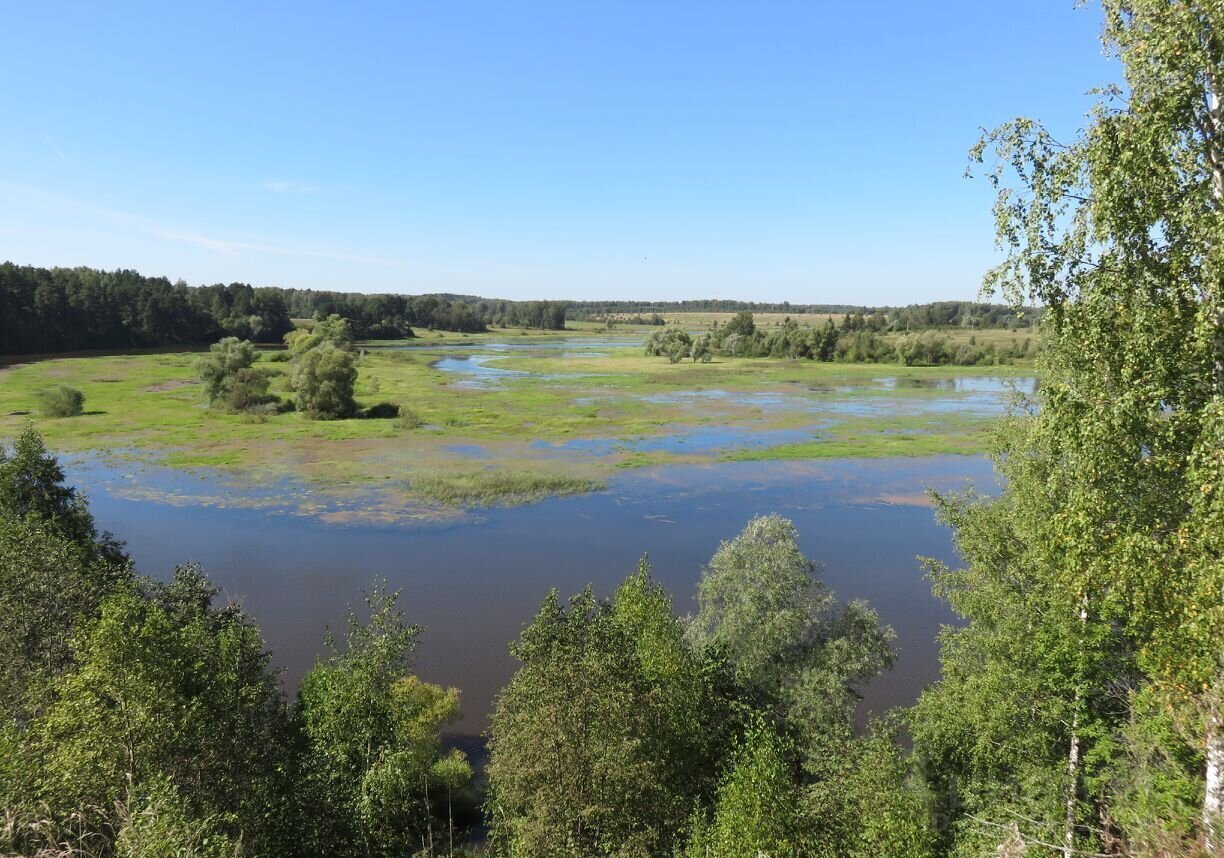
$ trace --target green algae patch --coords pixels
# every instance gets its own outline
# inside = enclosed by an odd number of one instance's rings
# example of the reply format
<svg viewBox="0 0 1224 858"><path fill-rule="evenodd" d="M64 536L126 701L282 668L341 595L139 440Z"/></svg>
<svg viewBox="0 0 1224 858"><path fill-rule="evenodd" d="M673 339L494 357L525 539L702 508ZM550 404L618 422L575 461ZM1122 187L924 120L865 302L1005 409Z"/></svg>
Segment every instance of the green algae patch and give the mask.
<svg viewBox="0 0 1224 858"><path fill-rule="evenodd" d="M578 494L599 490L605 487L604 481L564 475L524 471L492 470L462 472L427 472L410 477L408 483L414 497L430 502L451 506L471 507L516 505L534 502L548 497Z"/></svg>

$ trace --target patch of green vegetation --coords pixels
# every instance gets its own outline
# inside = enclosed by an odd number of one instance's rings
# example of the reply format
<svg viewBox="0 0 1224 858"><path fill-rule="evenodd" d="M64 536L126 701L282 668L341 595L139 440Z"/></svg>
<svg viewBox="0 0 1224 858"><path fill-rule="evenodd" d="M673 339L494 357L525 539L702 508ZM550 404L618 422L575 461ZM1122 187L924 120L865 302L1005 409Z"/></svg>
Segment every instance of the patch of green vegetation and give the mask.
<svg viewBox="0 0 1224 858"><path fill-rule="evenodd" d="M481 470L462 472L428 472L415 475L408 480L413 496L444 505L471 507L524 504L549 497L584 493L601 489L605 485L602 481L564 475L524 471Z"/></svg>
<svg viewBox="0 0 1224 858"><path fill-rule="evenodd" d="M505 354L474 346L470 352L497 357L489 366L527 371L493 386L474 388L432 364L455 351L370 349L357 360L356 402L363 417L314 422L295 412L242 415L209 408L195 371L196 352L55 358L0 369L0 438L13 436L32 419L54 449L160 462L176 468L208 468L256 482L282 478L352 496L391 479L428 503L481 504L488 498L536 499L545 495L587 490L618 469L679 462L973 453L985 449L984 430L991 418L922 410L922 403L959 395L947 383L955 378L1031 376L1024 367L915 367L720 357L710 364L670 363L643 355L639 336L630 333L623 348L612 346L592 352L555 349ZM813 441L752 449L636 450L633 441L722 425L749 432L789 429L819 433ZM64 383L85 394L86 412L69 420L44 419L38 412L38 393ZM270 377L269 393L290 402L289 363L258 361ZM606 455L553 446L578 439L613 440ZM444 335L442 341L506 342L507 331L486 335ZM562 461L569 480L526 478L521 475L558 470ZM534 332L522 339L554 342L566 332ZM390 403L407 410L408 420L392 417ZM855 410L857 404L870 404L871 418Z"/></svg>
<svg viewBox="0 0 1224 858"><path fill-rule="evenodd" d="M749 461L836 458L872 458L982 454L989 449L989 432L982 429L965 433L930 433L918 431L889 433L879 432L854 435L838 435L795 444L780 445L768 448L735 451L724 456L726 460Z"/></svg>

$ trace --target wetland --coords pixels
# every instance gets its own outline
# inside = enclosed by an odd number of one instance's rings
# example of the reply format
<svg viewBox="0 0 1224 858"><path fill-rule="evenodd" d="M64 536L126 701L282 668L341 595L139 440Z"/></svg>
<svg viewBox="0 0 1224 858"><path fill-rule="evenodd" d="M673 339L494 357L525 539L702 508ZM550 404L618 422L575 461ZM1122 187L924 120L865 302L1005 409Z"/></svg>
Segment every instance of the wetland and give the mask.
<svg viewBox="0 0 1224 858"><path fill-rule="evenodd" d="M690 595L705 560L753 516L776 511L794 521L808 555L824 564L824 579L844 599L867 599L898 632L897 666L867 690L863 712L907 704L938 675L935 636L952 615L931 593L917 556L953 560L950 534L935 522L925 491L993 487L992 467L983 454L996 419L1037 385L1026 367L929 367L732 358L674 364L642 354L642 333L463 334L363 344L356 393L363 408L386 402L409 406L420 422L412 429L391 418L308 421L293 413L254 417L210 410L203 403L191 352L62 356L8 367L0 378L0 435L14 435L28 418L37 389L64 382L86 392L86 413L73 419L36 421L48 444L63 454L70 481L87 493L99 525L124 537L140 571L168 578L177 562L199 561L219 585L257 618L290 690L322 650L321 628L341 625L346 610L378 578L401 590L411 618L426 627L417 662L422 677L462 687L465 713L451 740L475 747L495 697L515 668L507 649L551 587L569 595L589 583L609 593L645 554L669 591ZM267 350L260 363L279 374L286 365Z"/></svg>

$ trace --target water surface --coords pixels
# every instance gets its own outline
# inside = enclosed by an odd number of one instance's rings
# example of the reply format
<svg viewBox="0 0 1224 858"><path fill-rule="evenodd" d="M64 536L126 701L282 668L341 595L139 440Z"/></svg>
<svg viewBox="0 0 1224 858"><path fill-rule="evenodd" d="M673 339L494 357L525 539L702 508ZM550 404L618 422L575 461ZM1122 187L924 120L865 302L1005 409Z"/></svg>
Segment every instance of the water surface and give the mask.
<svg viewBox="0 0 1224 858"><path fill-rule="evenodd" d="M952 489L970 478L986 489L993 484L990 465L984 458L951 456L916 459L824 460L817 462L741 462L670 466L618 474L606 491L515 508L487 510L456 522L420 522L390 526L322 524L316 517L287 514L287 508L182 505L133 496L124 490L134 482L157 485L172 495L177 480L197 496L208 477L146 467L133 476L131 466L84 458L69 460L69 478L87 491L99 525L125 539L140 571L167 578L177 562L200 561L229 597L241 601L257 619L290 689L322 650L324 628L341 629L346 610L374 580L384 578L403 592L402 603L412 621L426 626L417 655L418 671L428 680L461 687L466 717L455 731L472 736L486 727L494 695L515 669L507 648L552 587L569 596L589 583L606 595L648 554L656 576L673 593L678 611L687 613L702 564L753 515L776 512L795 520L805 553L825 564L824 578L842 599L866 598L897 631L900 656L896 669L870 688L866 703L874 711L909 702L937 675L935 634L953 616L931 596L916 555L953 560L949 531L937 525L921 494L924 486ZM221 482L213 487L217 498L243 491L285 492L286 486L248 488Z"/></svg>

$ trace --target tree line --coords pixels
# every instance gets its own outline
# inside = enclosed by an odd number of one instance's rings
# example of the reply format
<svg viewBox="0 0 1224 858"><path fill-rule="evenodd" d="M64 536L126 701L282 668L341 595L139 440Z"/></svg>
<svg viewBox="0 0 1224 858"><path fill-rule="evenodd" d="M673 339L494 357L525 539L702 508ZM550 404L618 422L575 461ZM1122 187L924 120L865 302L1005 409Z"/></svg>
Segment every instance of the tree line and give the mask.
<svg viewBox="0 0 1224 858"><path fill-rule="evenodd" d="M193 287L161 277L148 277L131 270L104 271L87 268L44 268L0 263L0 354L24 354L96 349L202 344L228 335L261 343L277 343L293 328L292 319L316 319L335 314L347 319L358 339L411 337L415 328L478 332L492 325L555 329L564 329L567 305L563 302L515 302L446 295L380 295L250 286L242 283Z"/></svg>
<svg viewBox="0 0 1224 858"><path fill-rule="evenodd" d="M936 329L901 334L890 340L876 332L885 329L871 323L881 315L846 314L839 326L830 318L822 325L804 327L788 316L781 325L767 328L757 326L752 312L742 310L724 324L713 322L708 332L694 335L675 324L653 332L645 342L645 355L666 356L674 363L690 358L695 362L708 362L716 355L736 357L766 357L859 363L899 362L905 365L1001 365L1036 356L1038 347L1032 338L1000 347L992 343L979 343L972 334L967 342L957 342Z"/></svg>
<svg viewBox="0 0 1224 858"><path fill-rule="evenodd" d="M663 314L694 313L758 313L839 315L850 319L854 329L866 328L875 332L916 331L935 328L1025 329L1037 327L1043 314L1040 308L1003 304L956 301L935 302L897 307L875 307L838 304L801 304L723 300L688 300L673 302L611 301L577 301L569 303L570 317L576 320L605 321L631 321L641 324L664 324Z"/></svg>

